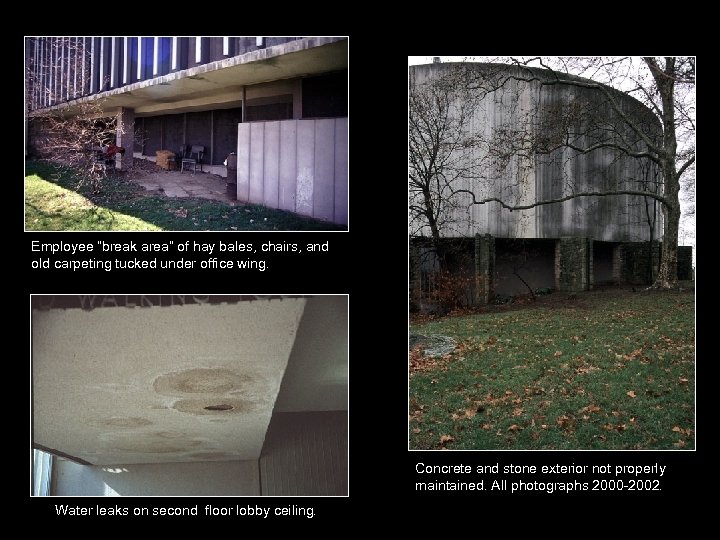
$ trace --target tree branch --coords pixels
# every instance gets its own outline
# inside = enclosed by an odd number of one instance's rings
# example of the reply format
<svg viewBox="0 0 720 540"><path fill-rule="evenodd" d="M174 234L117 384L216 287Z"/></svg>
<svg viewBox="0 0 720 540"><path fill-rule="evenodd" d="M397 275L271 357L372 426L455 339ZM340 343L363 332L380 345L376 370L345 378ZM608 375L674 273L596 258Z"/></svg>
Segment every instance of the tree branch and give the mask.
<svg viewBox="0 0 720 540"><path fill-rule="evenodd" d="M478 200L474 192L463 189L453 191L453 195L462 194L468 194L472 199L471 205L481 205L493 202L500 204L500 206L511 211L518 210L528 210L539 206L564 202L575 198L584 197L600 197L618 195L634 195L653 198L663 204L667 204L665 197L656 193L638 190L621 190L598 192L581 192L558 198L550 199L524 205L511 205L496 197L487 198Z"/></svg>

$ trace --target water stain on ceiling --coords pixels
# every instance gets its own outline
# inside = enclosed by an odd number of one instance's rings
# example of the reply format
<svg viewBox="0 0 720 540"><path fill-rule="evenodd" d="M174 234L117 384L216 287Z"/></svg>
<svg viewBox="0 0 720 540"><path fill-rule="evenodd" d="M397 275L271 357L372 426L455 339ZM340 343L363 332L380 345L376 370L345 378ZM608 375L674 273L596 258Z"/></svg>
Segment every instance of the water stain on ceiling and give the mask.
<svg viewBox="0 0 720 540"><path fill-rule="evenodd" d="M88 310L74 309L33 309L32 329L33 427L35 443L99 465L258 458L307 299L287 298L225 304L197 304L130 309L123 307Z"/></svg>

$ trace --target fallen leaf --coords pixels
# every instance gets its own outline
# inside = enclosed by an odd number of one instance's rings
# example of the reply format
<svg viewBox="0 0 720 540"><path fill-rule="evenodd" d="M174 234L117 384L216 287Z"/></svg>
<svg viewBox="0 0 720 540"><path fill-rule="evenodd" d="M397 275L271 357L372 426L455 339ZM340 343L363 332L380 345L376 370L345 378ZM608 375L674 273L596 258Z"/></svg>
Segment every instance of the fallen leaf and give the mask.
<svg viewBox="0 0 720 540"><path fill-rule="evenodd" d="M680 448L686 447L685 446L685 441L681 440L677 441L679 442L674 443L674 446Z"/></svg>
<svg viewBox="0 0 720 540"><path fill-rule="evenodd" d="M674 426L672 429L673 432L681 432L682 430L683 429L678 426Z"/></svg>
<svg viewBox="0 0 720 540"><path fill-rule="evenodd" d="M417 434L421 432L421 429L419 428L414 428L413 431L413 433Z"/></svg>
<svg viewBox="0 0 720 540"><path fill-rule="evenodd" d="M521 429L517 424L514 424L508 427L508 431L517 431Z"/></svg>
<svg viewBox="0 0 720 540"><path fill-rule="evenodd" d="M512 415L518 417L516 416L521 416L523 413L523 409L521 408L517 408L513 410Z"/></svg>
<svg viewBox="0 0 720 540"><path fill-rule="evenodd" d="M580 412L589 412L587 413L597 412L601 410L600 406L594 405L588 405L580 410Z"/></svg>
<svg viewBox="0 0 720 540"><path fill-rule="evenodd" d="M440 438L440 444L444 444L448 442L451 442L455 440L454 437L453 437L449 435L442 435Z"/></svg>
<svg viewBox="0 0 720 540"><path fill-rule="evenodd" d="M679 383L682 384L686 384L688 383L688 379L684 378L679 378Z"/></svg>
<svg viewBox="0 0 720 540"><path fill-rule="evenodd" d="M486 423L482 425L481 428L487 430L492 429L492 425L487 423Z"/></svg>
<svg viewBox="0 0 720 540"><path fill-rule="evenodd" d="M451 416L452 420L458 420L462 417L455 413L454 412Z"/></svg>
<svg viewBox="0 0 720 540"><path fill-rule="evenodd" d="M477 410L472 408L465 410L465 417L470 419L477 415Z"/></svg>
<svg viewBox="0 0 720 540"><path fill-rule="evenodd" d="M629 391L625 394L632 398L636 398L636 395L634 391Z"/></svg>
<svg viewBox="0 0 720 540"><path fill-rule="evenodd" d="M541 428L546 429L548 428L548 425L546 424L541 424Z"/></svg>
<svg viewBox="0 0 720 540"><path fill-rule="evenodd" d="M554 355L552 356L557 357L558 357L562 355L562 351L555 351Z"/></svg>

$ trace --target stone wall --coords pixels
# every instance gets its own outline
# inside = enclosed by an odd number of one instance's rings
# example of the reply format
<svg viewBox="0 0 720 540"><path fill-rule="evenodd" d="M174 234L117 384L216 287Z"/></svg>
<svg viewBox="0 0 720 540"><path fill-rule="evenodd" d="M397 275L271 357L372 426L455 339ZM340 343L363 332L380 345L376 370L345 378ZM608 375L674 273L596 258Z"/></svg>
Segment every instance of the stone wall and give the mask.
<svg viewBox="0 0 720 540"><path fill-rule="evenodd" d="M475 281L476 303L481 304L487 304L493 301L494 297L495 261L495 238L490 234L483 235L477 234L475 237Z"/></svg>
<svg viewBox="0 0 720 540"><path fill-rule="evenodd" d="M622 243L615 248L613 260L613 277L615 281L635 285L648 285L652 283L657 275L657 271L660 259L660 242L653 242L652 247L652 254L651 267L648 266L650 262L649 250L651 249L648 242L635 242L633 243Z"/></svg>
<svg viewBox="0 0 720 540"><path fill-rule="evenodd" d="M693 275L692 260L692 246L678 246L678 250L677 271L679 280L690 280L694 279Z"/></svg>
<svg viewBox="0 0 720 540"><path fill-rule="evenodd" d="M585 237L564 237L557 240L555 255L555 274L557 290L572 292L592 289L593 281L593 240Z"/></svg>

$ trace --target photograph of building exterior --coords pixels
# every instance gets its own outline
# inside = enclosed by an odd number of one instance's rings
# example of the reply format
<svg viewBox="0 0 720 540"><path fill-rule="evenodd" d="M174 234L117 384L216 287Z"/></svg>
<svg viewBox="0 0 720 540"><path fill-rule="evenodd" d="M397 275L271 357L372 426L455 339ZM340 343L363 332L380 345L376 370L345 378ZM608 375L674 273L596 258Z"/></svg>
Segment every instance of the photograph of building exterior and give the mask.
<svg viewBox="0 0 720 540"><path fill-rule="evenodd" d="M695 450L696 389L694 248L695 230L695 57L408 57L408 247L409 261L408 450ZM461 489L442 481L415 489Z"/></svg>
<svg viewBox="0 0 720 540"><path fill-rule="evenodd" d="M633 157L610 145L581 153L568 146L545 152L538 148L566 128L577 137L576 145L590 145L598 131L616 129L630 141L633 134L629 128L616 126L621 116L611 111L598 91L568 84L543 85L555 75L548 70L513 65L441 62L409 66L410 85L417 90L417 107L421 109L424 88L457 77L475 78L497 88L477 89L468 93L442 90L451 119L443 137L467 137L475 140L438 157L453 163L456 170L441 173L454 179L438 189L427 189L435 224L427 220L429 204L420 185L410 182L410 288L412 309L432 304L426 297L434 290L433 275L440 271L437 250L443 251L445 268L465 283L464 292L456 294L462 306L480 305L535 290L583 291L605 283L650 285L657 275L663 231L663 211L657 199L631 194L596 197L573 197L572 192L603 192L615 189L658 192L660 181L655 163ZM621 108L654 137L662 137L662 128L651 111L632 97L616 92ZM678 279L692 279L692 248L678 247ZM475 200L494 199L512 205L526 205L526 209L510 210L493 201L483 204L471 204ZM413 164L419 169L430 163L430 153ZM600 117L608 125L591 127L592 117ZM568 199L554 204L534 204L564 197ZM418 139L430 134L417 127ZM419 154L424 147L416 142ZM420 118L427 111L416 111Z"/></svg>
<svg viewBox="0 0 720 540"><path fill-rule="evenodd" d="M193 295L33 295L32 302L32 443L34 459L33 495L348 495L348 297L344 295L306 296Z"/></svg>
<svg viewBox="0 0 720 540"><path fill-rule="evenodd" d="M116 132L111 144L123 150L110 156L118 170L128 170L141 159L167 166L167 152L174 154L172 167L204 171L228 178L237 200L289 211L340 225L347 225L348 185L348 37L202 37L87 36L83 37L27 37L25 50L28 79L26 86L26 154L32 155L43 142L44 118L51 114L67 116L86 114L87 104L97 104L96 117L113 120Z"/></svg>

